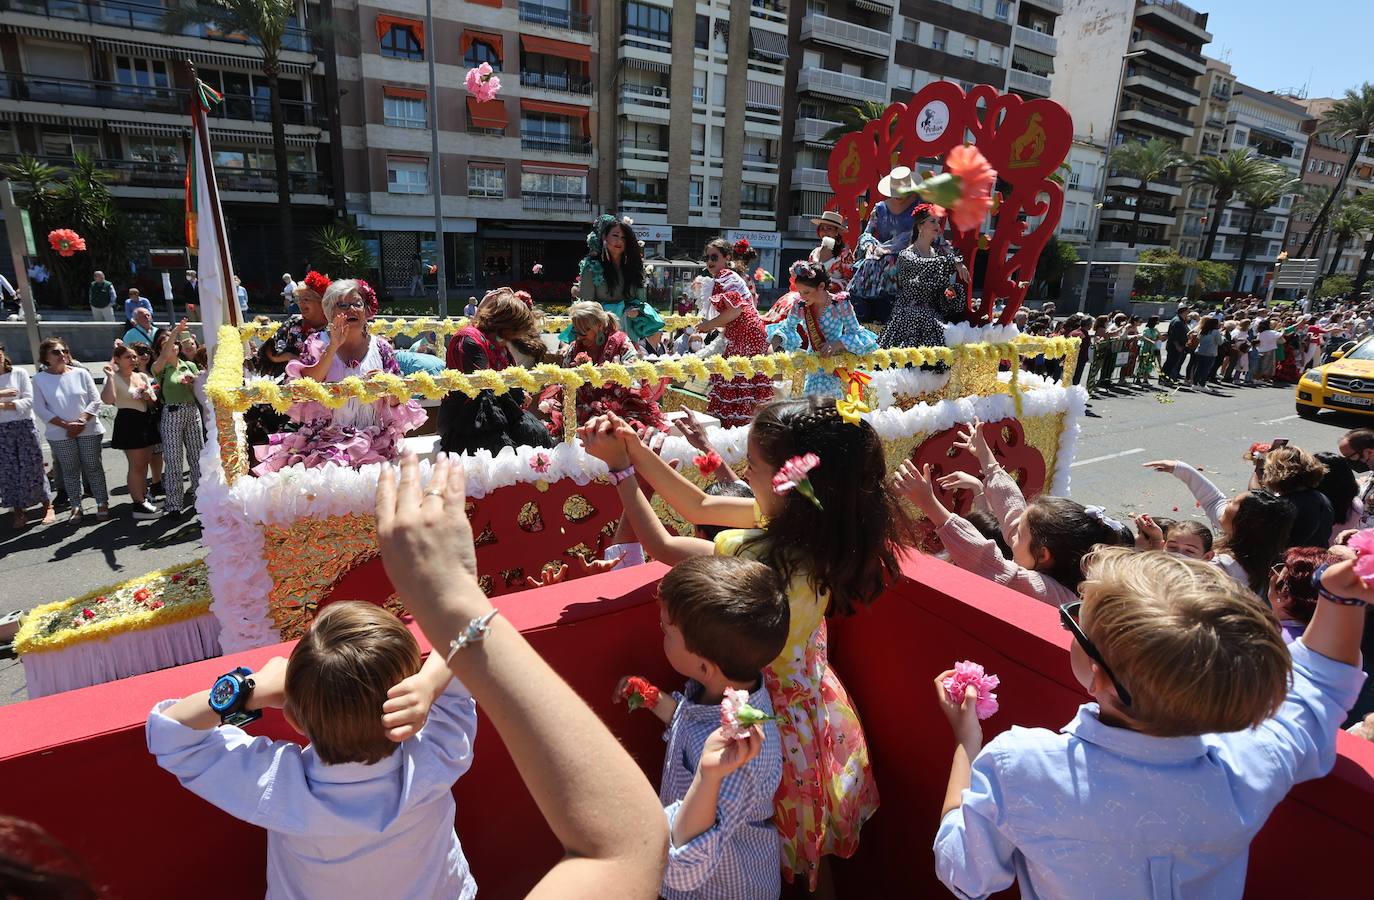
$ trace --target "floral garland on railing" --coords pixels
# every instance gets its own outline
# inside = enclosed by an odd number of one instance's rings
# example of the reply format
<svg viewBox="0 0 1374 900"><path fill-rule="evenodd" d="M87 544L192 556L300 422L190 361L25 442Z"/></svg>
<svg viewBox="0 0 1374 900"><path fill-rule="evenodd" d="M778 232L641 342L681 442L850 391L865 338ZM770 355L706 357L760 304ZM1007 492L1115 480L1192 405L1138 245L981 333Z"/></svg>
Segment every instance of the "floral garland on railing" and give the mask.
<svg viewBox="0 0 1374 900"><path fill-rule="evenodd" d="M975 343L956 346L879 349L867 355L841 354L820 357L806 351L743 357L695 357L629 364L580 365L568 368L545 364L529 369L522 367L464 373L449 369L435 375L423 372L406 377L377 372L365 379L354 376L338 382L320 382L305 377L280 386L262 379L245 386L240 365L219 357L207 384L207 396L220 408L240 412L259 402L284 412L295 402L312 401L337 410L353 398L369 404L387 396L403 402L418 394L435 401L456 390L472 398L486 389L501 395L515 388L534 393L549 385L560 385L570 393L587 384L596 389L609 383L630 387L640 382L704 380L712 375L751 378L761 374L771 378L798 379L814 372L830 372L837 368L874 369L938 364L953 366L957 361L991 361L1039 356L1051 359L1063 357L1077 348L1077 338L1018 339L1004 344ZM222 333L219 340L233 342L233 332ZM1017 366L1013 367L1012 387L1015 392Z"/></svg>
<svg viewBox="0 0 1374 900"><path fill-rule="evenodd" d="M372 319L368 324L370 333L390 340L402 335L413 337L432 332L440 336L450 336L468 325L470 320L466 317L419 317L411 318ZM264 324L248 323L239 327L240 340L266 340L274 335L282 323L274 321ZM692 328L704 320L699 316L668 315L663 317L667 329ZM561 334L570 324L571 320L566 316L546 316L542 319L541 328L544 333Z"/></svg>
<svg viewBox="0 0 1374 900"><path fill-rule="evenodd" d="M82 642L105 640L121 634L161 627L195 618L209 612L212 599L205 560L201 559L150 573L117 586L95 590L81 596L36 607L25 615L14 642L15 651L20 655L57 651Z"/></svg>

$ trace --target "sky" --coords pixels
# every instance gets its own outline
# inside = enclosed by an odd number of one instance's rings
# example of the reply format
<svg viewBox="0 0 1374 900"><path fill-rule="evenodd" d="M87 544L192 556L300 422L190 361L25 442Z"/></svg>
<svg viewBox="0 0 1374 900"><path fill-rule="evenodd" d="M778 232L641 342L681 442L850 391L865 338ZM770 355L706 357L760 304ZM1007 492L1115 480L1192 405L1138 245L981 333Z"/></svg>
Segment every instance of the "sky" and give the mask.
<svg viewBox="0 0 1374 900"><path fill-rule="evenodd" d="M1374 7L1369 0L1308 0L1304 3L1274 0L1184 0L1190 7L1209 14L1208 29L1214 39L1202 49L1206 55L1228 62L1239 80L1254 87L1274 91L1300 90L1307 84L1307 97L1342 97L1346 88L1355 87L1366 80L1374 83L1374 53L1370 52L1370 40L1374 30Z"/></svg>

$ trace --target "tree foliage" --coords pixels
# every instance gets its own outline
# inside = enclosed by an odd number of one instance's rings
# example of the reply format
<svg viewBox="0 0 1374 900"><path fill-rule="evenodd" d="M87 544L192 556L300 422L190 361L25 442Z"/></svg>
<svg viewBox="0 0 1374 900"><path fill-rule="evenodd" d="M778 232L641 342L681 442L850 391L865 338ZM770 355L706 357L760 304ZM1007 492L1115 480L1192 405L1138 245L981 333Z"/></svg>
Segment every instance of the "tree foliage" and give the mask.
<svg viewBox="0 0 1374 900"><path fill-rule="evenodd" d="M1038 260L1035 276L1035 280L1052 287L1058 284L1079 260L1077 250L1071 245L1054 236L1047 243Z"/></svg>
<svg viewBox="0 0 1374 900"><path fill-rule="evenodd" d="M1233 266L1222 263L1187 258L1168 248L1151 248L1141 252L1137 261L1158 265L1142 266L1136 270L1135 283L1137 292L1178 296L1184 295L1188 269L1192 268L1196 270L1193 280L1193 289L1202 292L1223 289L1230 285L1234 272Z"/></svg>
<svg viewBox="0 0 1374 900"><path fill-rule="evenodd" d="M362 239L351 226L330 224L319 229L311 239L317 264L334 279L347 278L365 278L370 270L376 268L377 262Z"/></svg>

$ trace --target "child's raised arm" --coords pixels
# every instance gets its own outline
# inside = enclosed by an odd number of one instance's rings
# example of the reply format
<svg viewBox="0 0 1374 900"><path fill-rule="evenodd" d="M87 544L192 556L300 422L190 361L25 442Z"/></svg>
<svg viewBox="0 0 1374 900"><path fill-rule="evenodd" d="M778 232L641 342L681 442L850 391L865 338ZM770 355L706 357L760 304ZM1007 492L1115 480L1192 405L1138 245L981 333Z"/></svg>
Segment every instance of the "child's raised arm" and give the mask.
<svg viewBox="0 0 1374 900"><path fill-rule="evenodd" d="M1142 466L1155 471L1172 474L1187 486L1197 502L1208 518L1213 528L1219 529L1221 514L1228 502L1227 496L1199 471L1191 465L1177 460L1162 459L1143 463Z"/></svg>
<svg viewBox="0 0 1374 900"><path fill-rule="evenodd" d="M449 669L466 685L487 714L565 854L527 896L543 898L605 898L608 883L619 897L656 897L667 847L667 826L656 794L634 761L595 714L502 616L491 620L485 638L445 651L460 635L473 634L477 622L493 610L477 582L473 537L464 512L465 488L462 470L440 455L422 497L418 459L410 453L401 461L399 484L390 466L383 469L377 492L378 536L387 575L437 651L449 654Z"/></svg>
<svg viewBox="0 0 1374 900"><path fill-rule="evenodd" d="M982 430L985 423L976 418L966 425L960 441L955 441L955 447L969 452L977 460L983 477L984 497L989 509L997 520L1008 545L1013 544L1017 523L1026 507L1024 497L1015 481L1000 466Z"/></svg>

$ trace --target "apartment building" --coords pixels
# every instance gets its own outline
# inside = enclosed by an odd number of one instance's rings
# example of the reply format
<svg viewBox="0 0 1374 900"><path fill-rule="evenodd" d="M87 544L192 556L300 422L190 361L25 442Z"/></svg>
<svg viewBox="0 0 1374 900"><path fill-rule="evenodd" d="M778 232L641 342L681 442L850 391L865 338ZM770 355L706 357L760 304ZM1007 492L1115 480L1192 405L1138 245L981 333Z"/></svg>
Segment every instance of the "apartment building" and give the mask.
<svg viewBox="0 0 1374 900"><path fill-rule="evenodd" d="M231 223L230 238L238 267L246 273L271 271L293 266L280 253L276 207L276 174L267 89L259 52L242 37L207 26L194 26L172 36L163 31L164 7L154 2L50 0L0 0L0 161L28 154L54 165L69 165L77 152L93 158L112 180L110 187L134 229L135 267L148 265L146 249L164 235L181 233L178 202L184 198L185 157L194 84L183 60L194 62L199 78L224 93L224 102L209 114L221 198ZM331 220L343 197L332 192L337 165L322 47L305 29L322 15L319 3L299 2L294 23L283 36L280 79L294 215L299 245L312 228ZM254 293L272 286L248 282Z"/></svg>
<svg viewBox="0 0 1374 900"><path fill-rule="evenodd" d="M983 83L1030 98L1048 96L1056 52L1055 21L1062 7L1058 0L808 0L795 3L790 13L796 101L784 120L784 189L788 198L780 205L777 225L785 231L783 265L807 253L814 245L815 230L809 219L820 212L830 197L827 170L832 143L824 135L838 124L843 107L868 100L880 104L907 99L933 81L942 80L958 83L966 90Z"/></svg>
<svg viewBox="0 0 1374 900"><path fill-rule="evenodd" d="M1352 138L1338 138L1321 129L1321 118L1335 102L1334 98L1288 98L1305 109L1309 117L1306 126L1308 137L1307 149L1302 168L1303 186L1327 190L1334 189L1350 159ZM1357 159L1346 180L1344 195L1350 197L1374 190L1374 150L1367 149ZM1315 210L1304 214L1295 213L1290 216L1286 244L1290 256L1296 255L1315 220ZM1336 264L1336 273L1352 276L1357 272L1364 252L1364 243L1357 241L1344 248L1341 257ZM1327 271L1333 249L1328 230L1324 227L1318 234L1316 243L1309 243L1306 256L1322 258L1321 272Z"/></svg>
<svg viewBox="0 0 1374 900"><path fill-rule="evenodd" d="M577 0L508 3L492 0L434 4L433 35L426 32L424 0L393 0L383 7L352 0L335 0L334 17L358 33L357 42L340 43L338 57L343 154L348 208L379 259L382 280L390 291L407 291L418 272L436 260L440 245L434 240L434 193L440 192L448 292L478 291L498 283L536 288L543 283L569 282L575 277L598 187L597 98L593 77L597 67L598 36L592 14ZM496 71L503 87L495 100L479 102L464 90L465 72L486 61ZM437 126L441 185L432 185L433 133ZM429 95L429 54L435 66L436 96Z"/></svg>
<svg viewBox="0 0 1374 900"><path fill-rule="evenodd" d="M1304 129L1310 118L1304 107L1270 92L1237 82L1227 111L1227 126L1223 134L1224 151L1247 148L1278 165L1295 178L1301 173L1308 138ZM1278 253L1282 251L1294 194L1283 196L1279 203L1258 213L1240 283L1240 290L1257 293L1264 291ZM1238 265L1245 236L1250 226L1251 210L1238 198L1229 203L1222 217L1211 259Z"/></svg>
<svg viewBox="0 0 1374 900"><path fill-rule="evenodd" d="M1227 127L1231 100L1235 89L1235 78L1228 63L1208 57L1206 61L1207 69L1198 85L1202 101L1193 111L1193 135L1184 141L1183 150L1194 158L1221 156L1227 145ZM1188 258L1198 258L1205 240L1209 216L1214 205L1213 191L1206 186L1184 184L1176 219L1169 232L1170 244L1182 255Z"/></svg>

